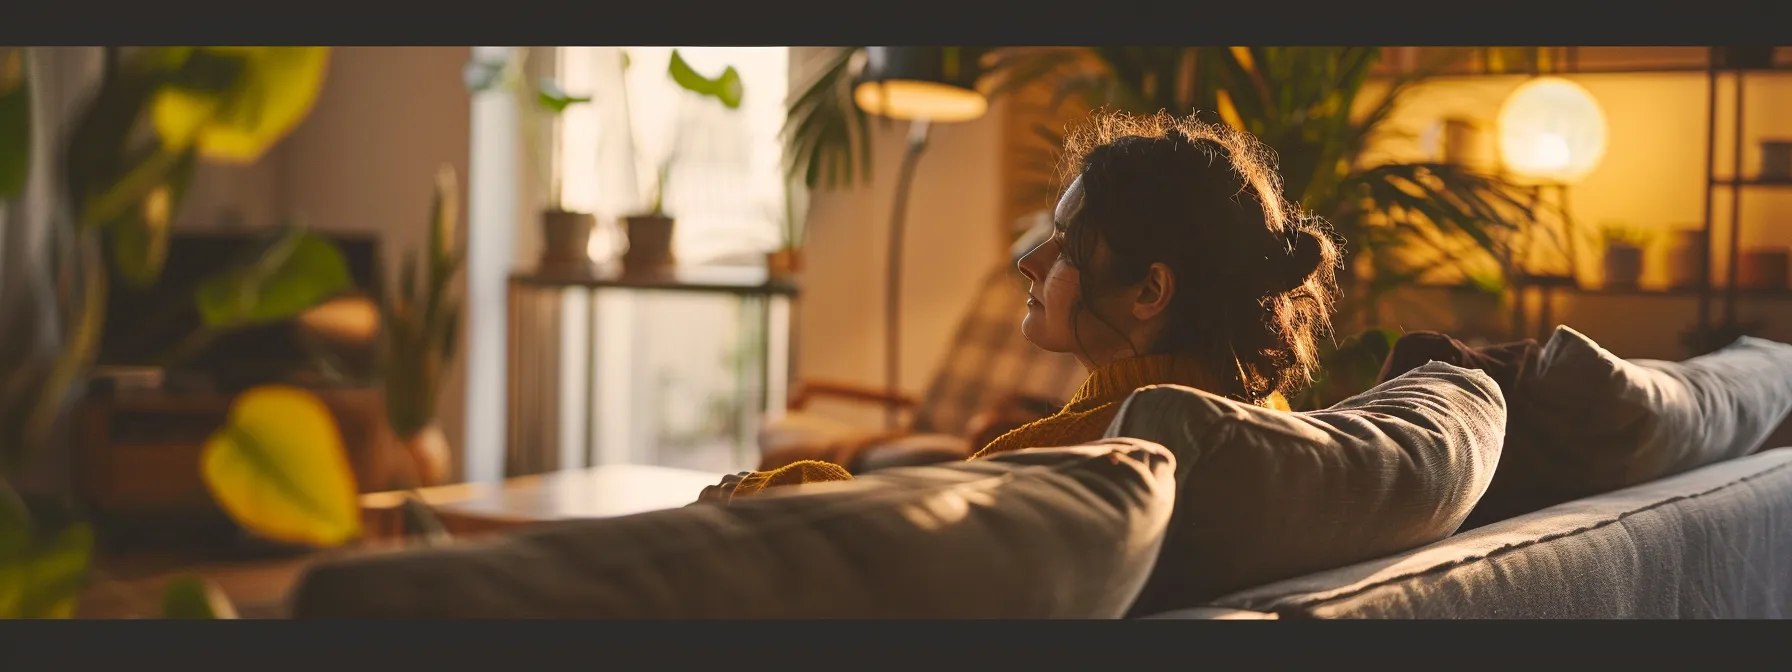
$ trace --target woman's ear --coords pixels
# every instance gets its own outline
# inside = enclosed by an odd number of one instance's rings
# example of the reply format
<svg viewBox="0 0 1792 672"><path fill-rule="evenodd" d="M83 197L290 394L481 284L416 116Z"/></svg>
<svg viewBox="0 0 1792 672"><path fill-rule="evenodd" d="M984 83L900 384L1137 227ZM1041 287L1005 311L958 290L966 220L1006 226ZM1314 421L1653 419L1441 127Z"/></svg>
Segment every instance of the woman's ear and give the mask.
<svg viewBox="0 0 1792 672"><path fill-rule="evenodd" d="M1174 275L1164 263L1152 263L1141 283L1131 309L1135 318L1144 321L1160 316L1166 312L1177 289Z"/></svg>

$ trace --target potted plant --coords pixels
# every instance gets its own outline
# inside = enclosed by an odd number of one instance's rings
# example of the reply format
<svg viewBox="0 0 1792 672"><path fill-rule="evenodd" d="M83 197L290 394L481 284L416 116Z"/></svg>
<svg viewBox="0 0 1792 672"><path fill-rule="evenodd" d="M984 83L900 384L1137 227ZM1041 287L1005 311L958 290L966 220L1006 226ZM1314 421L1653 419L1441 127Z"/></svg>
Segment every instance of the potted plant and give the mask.
<svg viewBox="0 0 1792 672"><path fill-rule="evenodd" d="M47 515L51 510L71 510L66 492L28 493L18 477L46 460L69 402L81 392L104 326L107 279L113 273L134 286L155 283L161 275L172 217L199 162L252 163L306 117L327 73L327 47L161 47L48 50L0 47L0 222L7 240L0 261L7 311L19 300L37 315L0 321L0 491L0 566L11 570L0 617L70 617L90 568L93 529L78 517ZM249 528L280 540L294 530L281 517L315 502L306 495L338 491L324 482L348 473L335 426L307 415L249 413L287 421L277 436L288 445L299 444L292 470L267 471L263 451L275 443L239 440L248 435L224 431L209 441L199 468L228 513ZM295 231L249 264L203 282L192 298L208 329L223 329L295 316L343 288L340 252L317 238ZM82 70L98 64L97 91L46 90L45 72ZM64 116L45 102L73 97L84 102ZM169 592L170 612L181 609L197 591ZM337 446L311 442L302 439L335 435ZM220 446L229 443L258 451L244 455ZM335 531L318 529L316 539L335 538Z"/></svg>
<svg viewBox="0 0 1792 672"><path fill-rule="evenodd" d="M779 215L780 227L779 246L765 254L768 278L775 280L788 280L801 270L802 259L801 255L802 235L798 213L803 210L794 200L794 185L791 180L785 179L783 206Z"/></svg>
<svg viewBox="0 0 1792 672"><path fill-rule="evenodd" d="M479 93L501 88L509 91L516 104L522 146L531 175L535 201L544 204L541 216L542 249L538 263L538 272L547 275L588 275L592 269L587 247L597 224L594 214L567 210L563 201L563 175L556 161L559 130L559 115L573 104L588 102L591 98L567 95L552 78L533 79L527 76L528 50L518 50L516 57L498 61L476 60L468 64L465 74L466 84L470 92Z"/></svg>
<svg viewBox="0 0 1792 672"><path fill-rule="evenodd" d="M571 105L591 102L592 96L569 96L554 79L531 80L522 73L526 56L499 63L476 61L468 66L467 84L475 92L506 86L523 107L523 144L538 178L541 199L551 205L543 216L544 249L543 268L548 271L589 270L585 247L595 226L594 215L565 211L560 203L561 179L555 160L555 119ZM657 161L641 161L637 151L640 146L639 132L632 121L624 120L631 151L637 153L637 184L646 183L643 211L623 217L627 247L622 259L625 270L644 271L673 264L672 244L675 220L664 208L664 196L678 150L676 135L671 150ZM715 79L699 75L674 49L666 73L679 87L705 98L713 98L729 109L738 109L743 95L742 79L734 66L727 66ZM618 92L626 115L629 106L626 75ZM630 62L624 53L622 61L625 74Z"/></svg>
<svg viewBox="0 0 1792 672"><path fill-rule="evenodd" d="M1637 288L1643 272L1644 252L1652 238L1649 232L1617 224L1609 224L1601 227L1601 236L1604 246L1604 283L1608 288Z"/></svg>
<svg viewBox="0 0 1792 672"><path fill-rule="evenodd" d="M421 487L446 482L451 464L449 447L435 416L442 380L455 355L461 307L448 293L465 257L455 241L457 188L454 169L443 165L436 177L427 248L423 252L421 283L415 254L407 254L402 264L398 285L382 306L385 411L390 427L411 467L412 483Z"/></svg>
<svg viewBox="0 0 1792 672"><path fill-rule="evenodd" d="M626 272L654 271L671 265L676 262L673 247L675 218L664 210L664 200L674 162L678 156L681 126L675 124L671 147L647 175L646 211L624 217L627 247L621 261ZM670 53L667 75L681 88L702 98L714 99L728 109L739 109L744 92L740 75L733 66L726 66L718 76L711 78L699 74L685 61L676 49ZM631 147L638 149L641 145L637 129L631 122L629 126ZM626 101L628 95L625 77L620 93ZM623 65L625 69L630 65L625 55Z"/></svg>

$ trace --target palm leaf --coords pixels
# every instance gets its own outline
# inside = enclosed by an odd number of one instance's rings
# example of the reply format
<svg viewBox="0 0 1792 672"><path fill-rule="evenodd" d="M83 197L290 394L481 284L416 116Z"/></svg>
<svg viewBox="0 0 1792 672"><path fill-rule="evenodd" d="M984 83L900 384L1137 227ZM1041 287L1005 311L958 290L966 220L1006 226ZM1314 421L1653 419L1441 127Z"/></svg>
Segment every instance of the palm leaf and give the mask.
<svg viewBox="0 0 1792 672"><path fill-rule="evenodd" d="M787 170L790 177L801 175L808 188L824 187L831 189L851 186L870 177L871 165L869 126L867 116L852 101L850 63L860 47L840 47L830 54L821 70L790 104L783 131L787 149Z"/></svg>

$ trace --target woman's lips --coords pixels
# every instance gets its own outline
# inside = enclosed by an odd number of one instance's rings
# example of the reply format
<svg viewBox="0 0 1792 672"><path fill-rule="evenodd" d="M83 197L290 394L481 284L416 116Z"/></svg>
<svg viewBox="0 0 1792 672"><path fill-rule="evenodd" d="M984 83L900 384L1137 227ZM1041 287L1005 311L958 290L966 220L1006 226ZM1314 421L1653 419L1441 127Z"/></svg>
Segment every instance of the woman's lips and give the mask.
<svg viewBox="0 0 1792 672"><path fill-rule="evenodd" d="M1029 293L1027 304L1030 307L1041 305L1038 300Z"/></svg>

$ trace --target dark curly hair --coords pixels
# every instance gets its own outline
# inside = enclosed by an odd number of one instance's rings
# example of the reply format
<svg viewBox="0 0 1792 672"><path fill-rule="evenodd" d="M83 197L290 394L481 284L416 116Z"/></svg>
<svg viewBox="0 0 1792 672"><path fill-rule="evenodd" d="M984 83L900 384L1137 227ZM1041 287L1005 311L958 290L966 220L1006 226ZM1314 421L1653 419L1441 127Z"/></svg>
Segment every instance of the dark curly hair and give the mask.
<svg viewBox="0 0 1792 672"><path fill-rule="evenodd" d="M1100 112L1067 136L1062 177L1065 187L1080 176L1084 193L1082 206L1070 222L1062 222L1062 261L1080 270L1083 295L1142 281L1152 263L1165 263L1177 280L1164 331L1148 352L1186 354L1235 367L1234 389L1212 391L1246 401L1259 401L1275 390L1290 395L1308 383L1318 368L1318 340L1330 336L1330 317L1337 291L1335 276L1342 243L1319 218L1307 216L1285 200L1273 153L1246 132L1188 117ZM1109 252L1106 263L1096 268L1096 252L1103 242Z"/></svg>

